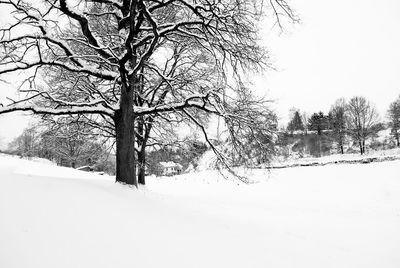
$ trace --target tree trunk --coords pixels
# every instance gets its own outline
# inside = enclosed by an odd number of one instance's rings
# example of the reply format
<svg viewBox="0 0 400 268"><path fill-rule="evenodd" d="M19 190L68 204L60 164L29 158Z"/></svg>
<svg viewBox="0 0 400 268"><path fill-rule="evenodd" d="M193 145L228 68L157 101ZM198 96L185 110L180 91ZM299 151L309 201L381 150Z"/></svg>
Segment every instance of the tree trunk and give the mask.
<svg viewBox="0 0 400 268"><path fill-rule="evenodd" d="M340 146L341 154L344 154L344 149L342 143Z"/></svg>
<svg viewBox="0 0 400 268"><path fill-rule="evenodd" d="M361 155L363 155L363 150L362 143L363 142L359 141L359 146Z"/></svg>
<svg viewBox="0 0 400 268"><path fill-rule="evenodd" d="M136 174L135 155L134 143L135 141L134 116L133 111L133 90L128 90L124 85L121 89L120 105L120 109L116 111L114 121L115 121L116 141L116 181L130 185L137 186Z"/></svg>
<svg viewBox="0 0 400 268"><path fill-rule="evenodd" d="M146 170L145 167L146 160L145 159L146 154L145 149L141 149L141 150L138 155L138 162L139 166L138 177L138 183L142 185L145 185L145 175L146 177L145 170ZM145 148L144 146L143 148Z"/></svg>
<svg viewBox="0 0 400 268"><path fill-rule="evenodd" d="M362 141L362 146L363 154L365 154L365 140Z"/></svg>
<svg viewBox="0 0 400 268"><path fill-rule="evenodd" d="M146 123L144 118L143 117L139 119L138 124L138 133L142 135L138 135L138 143L140 147L140 151L138 153L138 164L139 168L138 175L138 183L144 185L145 185L146 167L146 148L152 126L152 121L153 123L154 118L149 118L147 122L147 126L145 125Z"/></svg>
<svg viewBox="0 0 400 268"><path fill-rule="evenodd" d="M321 137L320 135L318 139L319 141L319 157L323 156L322 155L322 144Z"/></svg>
<svg viewBox="0 0 400 268"><path fill-rule="evenodd" d="M138 157L137 161L138 177L138 183L142 185L145 185L145 149L146 144L144 142L145 138L144 127L144 120L145 120L143 116L142 116L138 118L137 119L137 129L136 131L137 137L136 137L139 150L137 153L137 157Z"/></svg>

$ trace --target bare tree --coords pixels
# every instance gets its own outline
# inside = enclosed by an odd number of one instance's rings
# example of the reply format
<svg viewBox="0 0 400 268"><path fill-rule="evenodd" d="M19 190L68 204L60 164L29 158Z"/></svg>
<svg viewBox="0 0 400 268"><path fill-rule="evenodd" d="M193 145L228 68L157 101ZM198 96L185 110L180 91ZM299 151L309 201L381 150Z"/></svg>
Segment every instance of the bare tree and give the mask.
<svg viewBox="0 0 400 268"><path fill-rule="evenodd" d="M347 105L345 99L341 98L334 103L330 110L331 117L332 123L331 121L331 126L333 139L336 143L339 149L341 154L344 154L344 145L346 138L346 130L347 132L346 126L347 118L346 120L347 114Z"/></svg>
<svg viewBox="0 0 400 268"><path fill-rule="evenodd" d="M348 130L350 134L356 142L358 142L361 154L365 154L365 141L369 138L376 134L377 130L376 126L379 122L379 116L377 111L373 105L363 97L357 96L351 99L348 103L347 108L348 116L347 118Z"/></svg>
<svg viewBox="0 0 400 268"><path fill-rule="evenodd" d="M76 168L76 165L93 165L103 152L103 148L100 146L101 142L96 137L91 126L89 126L72 117L63 117L53 122L47 121L41 125L44 125L41 135L41 139L46 143L46 150L52 153L50 154L59 161L58 162L64 166L68 166Z"/></svg>
<svg viewBox="0 0 400 268"><path fill-rule="evenodd" d="M306 112L302 112L301 114L301 118L304 126L304 134L307 135L308 131L308 127L307 123L309 118L308 117L307 113Z"/></svg>
<svg viewBox="0 0 400 268"><path fill-rule="evenodd" d="M12 152L21 156L29 156L27 157L35 156L38 149L38 143L39 137L38 132L34 126L32 126L25 129L20 136L16 137L9 145L9 146L8 150Z"/></svg>
<svg viewBox="0 0 400 268"><path fill-rule="evenodd" d="M74 168L78 165L94 165L102 157L106 154L106 152L103 140L99 139L95 133L93 128L80 121L73 117L62 117L54 119L52 118L45 118L23 131L21 135L14 139L9 145L9 151L20 156L37 157L45 158L55 162L60 165L65 166L69 166Z"/></svg>
<svg viewBox="0 0 400 268"><path fill-rule="evenodd" d="M228 73L237 78L244 70L258 70L267 66L267 53L256 43L259 39L257 21L262 16L263 6L268 3L279 25L284 14L290 19L294 19L293 12L284 0L264 1L238 1L134 0L44 0L34 5L28 1L6 0L0 2L0 6L11 9L13 17L9 24L0 27L1 42L0 74L26 70L27 97L0 107L0 113L22 110L39 114L62 115L98 115L113 123L116 142L116 181L133 185L137 185L135 151L136 121L146 116L157 116L169 113L185 114L195 125L199 123L194 115L196 110L218 115L231 121L233 114L227 114L225 102L227 82L235 79L227 79ZM62 73L65 77L56 94L50 87L39 87L38 83L51 73ZM172 74L163 66L171 65L170 57L164 55L180 56L183 60ZM198 76L207 71L212 74L205 79L187 81L185 77ZM93 91L80 86L82 80L84 84L96 84ZM186 49L183 53L175 48L177 43L183 43ZM149 80L153 86L142 87Z"/></svg>
<svg viewBox="0 0 400 268"><path fill-rule="evenodd" d="M274 145L277 138L276 134L278 122L277 117L269 107L269 102L255 97L245 86L238 91L238 95L229 106L229 110L231 115L227 117L227 121L228 141L229 150L231 153L233 164L242 164L251 165L265 163L269 161L275 150Z"/></svg>
<svg viewBox="0 0 400 268"><path fill-rule="evenodd" d="M397 143L397 146L400 147L400 97L398 97L398 99L390 104L390 106L388 112L389 121L389 125L391 128L391 133L395 139Z"/></svg>

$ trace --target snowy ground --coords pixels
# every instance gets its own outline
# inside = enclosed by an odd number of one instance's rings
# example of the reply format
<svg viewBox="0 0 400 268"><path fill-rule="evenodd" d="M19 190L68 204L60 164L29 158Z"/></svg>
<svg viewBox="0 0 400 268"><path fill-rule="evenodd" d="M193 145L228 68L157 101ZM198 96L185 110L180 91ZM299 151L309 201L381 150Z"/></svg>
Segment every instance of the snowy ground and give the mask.
<svg viewBox="0 0 400 268"><path fill-rule="evenodd" d="M136 190L113 183L112 178L55 166L42 161L34 162L0 155L0 267L8 268L15 267L171 267L302 267L379 268L400 267L400 161L347 165L335 165L281 169L269 172L262 170L248 171L248 175L262 182L250 185L239 184L223 180L215 171L205 171L169 178L150 178L147 189Z"/></svg>
<svg viewBox="0 0 400 268"><path fill-rule="evenodd" d="M389 157L393 157L400 158L400 148L393 148L395 149L379 150L376 151L372 150L368 151L365 155L361 155L358 153L335 154L319 157L309 157L290 159L280 160L276 160L271 163L271 166L275 167L292 166L290 165L303 164L318 163L322 164L331 163L337 161L350 161L366 159L371 158L381 159Z"/></svg>

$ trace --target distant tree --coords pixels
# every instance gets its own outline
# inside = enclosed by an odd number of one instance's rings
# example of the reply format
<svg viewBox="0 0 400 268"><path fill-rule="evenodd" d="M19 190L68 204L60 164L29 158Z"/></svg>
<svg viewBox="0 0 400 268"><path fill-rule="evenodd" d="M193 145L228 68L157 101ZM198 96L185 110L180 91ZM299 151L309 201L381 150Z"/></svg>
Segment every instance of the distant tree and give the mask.
<svg viewBox="0 0 400 268"><path fill-rule="evenodd" d="M327 130L332 130L333 128L333 122L334 120L333 115L331 111L329 111L327 116L325 116L326 131Z"/></svg>
<svg viewBox="0 0 400 268"><path fill-rule="evenodd" d="M101 156L104 151L92 128L78 121L70 121L68 117L62 117L55 123L45 122L42 134L42 138L47 145L47 149L54 158L58 160L59 164L75 168L81 165L94 165Z"/></svg>
<svg viewBox="0 0 400 268"><path fill-rule="evenodd" d="M324 115L324 114L321 110L319 113L315 113L309 118L308 123L308 129L314 131L316 131L318 136L317 140L318 152L317 156L321 156L323 151L325 150L325 141L326 139L322 137L323 131L328 129L329 123L328 124L329 118L329 117Z"/></svg>
<svg viewBox="0 0 400 268"><path fill-rule="evenodd" d="M346 108L347 110L346 101L342 98L337 100L331 108L330 113L331 117L330 121L331 121L332 136L334 140L337 144L339 149L340 149L341 154L344 154L344 150L343 146L346 138Z"/></svg>
<svg viewBox="0 0 400 268"><path fill-rule="evenodd" d="M86 125L79 121L75 121L75 117L61 117L54 121L49 118L44 118L36 124L24 130L22 134L16 138L9 145L9 152L23 156L44 158L55 162L60 165L74 168L80 165L101 166L107 166L108 171L116 168L109 167L116 163L108 163L108 151L104 145L103 141L98 138L93 131L92 127ZM102 168L101 171L107 171Z"/></svg>
<svg viewBox="0 0 400 268"><path fill-rule="evenodd" d="M323 112L318 112L320 113L314 113L310 118L308 122L308 129L310 130L317 131L318 136L319 135L322 135L323 130L326 130L327 128L327 119Z"/></svg>
<svg viewBox="0 0 400 268"><path fill-rule="evenodd" d="M304 126L304 132L307 136L308 126L307 124L308 120L308 116L306 112L304 112L301 114L301 118Z"/></svg>
<svg viewBox="0 0 400 268"><path fill-rule="evenodd" d="M287 130L291 133L292 133L295 131L304 131L304 126L301 115L300 114L299 110L295 110L291 119L289 123L288 124Z"/></svg>
<svg viewBox="0 0 400 268"><path fill-rule="evenodd" d="M357 96L351 99L348 103L347 108L347 115L348 113L347 121L348 129L349 133L356 142L358 142L361 154L365 154L365 141L369 138L376 134L379 129L377 125L379 122L379 116L377 111L373 105L363 97Z"/></svg>
<svg viewBox="0 0 400 268"><path fill-rule="evenodd" d="M25 129L20 136L16 137L9 145L8 151L9 151L14 154L16 154L20 156L29 156L27 157L35 156L38 148L38 133L35 127L31 125L31 127Z"/></svg>
<svg viewBox="0 0 400 268"><path fill-rule="evenodd" d="M388 111L388 115L390 122L389 120L389 125L391 129L391 133L395 139L399 148L400 144L400 95L397 100L391 103Z"/></svg>

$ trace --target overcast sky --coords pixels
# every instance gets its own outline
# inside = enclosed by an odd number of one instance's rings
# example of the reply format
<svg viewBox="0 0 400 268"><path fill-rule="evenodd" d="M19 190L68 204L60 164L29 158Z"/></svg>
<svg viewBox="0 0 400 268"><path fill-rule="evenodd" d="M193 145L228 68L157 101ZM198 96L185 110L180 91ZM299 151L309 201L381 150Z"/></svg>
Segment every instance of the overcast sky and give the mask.
<svg viewBox="0 0 400 268"><path fill-rule="evenodd" d="M389 105L400 93L400 0L382 0L378 1L368 0L295 0L292 4L300 16L302 23L287 31L279 37L270 33L265 37L264 44L268 46L275 58L275 64L279 70L278 72L269 72L255 81L259 91L263 90L268 92L268 96L276 100L276 109L283 121L287 121L290 107L295 107L310 113L321 110L327 112L335 100L341 97L350 98L355 95L361 95L374 102L384 120L385 113Z"/></svg>
<svg viewBox="0 0 400 268"><path fill-rule="evenodd" d="M275 100L275 109L283 122L287 122L290 108L295 107L307 112L328 111L331 105L337 98L344 97L348 99L355 95L361 95L375 103L383 119L389 105L400 93L400 0L382 0L378 1L368 0L297 0L291 2L302 20L301 24L288 28L284 33L278 36L276 31L271 31L269 26L263 29L263 44L269 47L274 59L274 64L278 71L270 71L260 77L253 78L257 92ZM0 144L3 137L3 143L19 133L23 125L26 125L26 118L21 119L17 116L5 115L0 115ZM4 94L4 85L0 85L0 96Z"/></svg>

